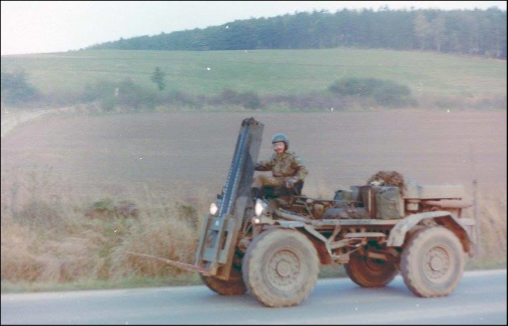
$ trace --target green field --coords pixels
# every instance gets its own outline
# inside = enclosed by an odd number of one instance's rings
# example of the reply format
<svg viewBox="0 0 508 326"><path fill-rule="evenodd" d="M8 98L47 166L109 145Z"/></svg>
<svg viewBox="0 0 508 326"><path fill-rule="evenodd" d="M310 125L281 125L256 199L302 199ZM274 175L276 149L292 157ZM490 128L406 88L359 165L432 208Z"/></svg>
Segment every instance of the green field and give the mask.
<svg viewBox="0 0 508 326"><path fill-rule="evenodd" d="M165 91L174 90L196 94L216 94L227 88L239 91L253 91L262 94L298 94L326 90L331 83L341 78L362 77L389 79L408 86L416 96L438 95L443 96L507 96L507 61L425 52L347 49L327 49L323 50L277 50L189 52L175 51L84 51L61 53L2 56L1 65L3 70L24 69L35 86L45 93L80 93L86 84L100 79L116 81L130 78L146 88L157 89L149 78L155 67L159 66L167 74L168 86Z"/></svg>

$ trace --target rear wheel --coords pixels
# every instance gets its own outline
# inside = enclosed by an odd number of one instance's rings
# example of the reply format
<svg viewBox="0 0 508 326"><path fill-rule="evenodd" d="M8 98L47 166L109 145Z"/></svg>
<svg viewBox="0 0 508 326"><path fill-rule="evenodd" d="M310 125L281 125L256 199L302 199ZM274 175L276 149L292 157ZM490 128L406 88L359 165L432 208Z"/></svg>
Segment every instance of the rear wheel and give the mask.
<svg viewBox="0 0 508 326"><path fill-rule="evenodd" d="M463 249L460 242L453 232L441 226L436 226L423 229L415 233L411 238L402 253L401 260L401 272L407 287L416 295L422 297L440 297L450 294L457 286L462 276L464 268L465 261Z"/></svg>
<svg viewBox="0 0 508 326"><path fill-rule="evenodd" d="M250 245L243 259L242 270L244 280L248 288L258 301L269 307L285 307L297 305L307 297L316 283L319 271L319 263L317 251L307 237L298 231L291 230L273 229L265 232L258 236Z"/></svg>
<svg viewBox="0 0 508 326"><path fill-rule="evenodd" d="M395 263L377 259L370 258L364 255L355 254L351 255L349 263L345 264L345 271L349 278L355 283L363 287L384 287L394 279L398 272L398 270Z"/></svg>
<svg viewBox="0 0 508 326"><path fill-rule="evenodd" d="M242 274L233 266L232 274L230 280L226 281L212 276L203 276L201 273L200 276L205 285L213 291L219 294L224 295L240 295L244 294L247 290L242 278Z"/></svg>

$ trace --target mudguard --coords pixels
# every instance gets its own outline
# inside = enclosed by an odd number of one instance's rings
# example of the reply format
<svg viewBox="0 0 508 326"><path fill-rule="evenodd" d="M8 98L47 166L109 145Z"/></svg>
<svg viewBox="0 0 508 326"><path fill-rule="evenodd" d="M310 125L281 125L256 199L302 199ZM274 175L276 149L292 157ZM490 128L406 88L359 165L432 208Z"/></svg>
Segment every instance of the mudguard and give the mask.
<svg viewBox="0 0 508 326"><path fill-rule="evenodd" d="M462 234L467 236L467 239L463 239L460 235L461 241L466 240L467 242L465 246L466 252L470 248L469 243L472 243L474 229L471 227L475 225L474 219L458 218L453 214L447 211L434 211L430 212L420 213L411 215L398 222L393 228L387 241L387 246L392 247L399 247L403 245L407 233L422 220L429 219L435 220L442 223L445 221L449 222L447 224L458 230Z"/></svg>

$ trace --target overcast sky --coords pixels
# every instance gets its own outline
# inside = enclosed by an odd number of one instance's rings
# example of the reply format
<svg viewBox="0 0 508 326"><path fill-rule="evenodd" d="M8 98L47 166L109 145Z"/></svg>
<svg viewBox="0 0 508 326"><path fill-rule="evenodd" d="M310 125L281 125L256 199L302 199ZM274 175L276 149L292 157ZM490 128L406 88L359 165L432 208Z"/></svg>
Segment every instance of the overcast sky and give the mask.
<svg viewBox="0 0 508 326"><path fill-rule="evenodd" d="M463 9L486 9L493 6L506 10L507 6L506 1L322 1L286 2L280 1L270 2L230 1L182 2L177 1L169 2L110 2L106 1L96 2L81 1L71 2L44 1L36 2L1 1L1 54L41 53L74 50L99 43L137 36L158 34L162 32L169 33L175 31L219 25L235 20L275 16L298 11L308 11L325 9L331 12L344 8L354 9L365 8L379 9L382 5L388 5L390 9L415 8Z"/></svg>

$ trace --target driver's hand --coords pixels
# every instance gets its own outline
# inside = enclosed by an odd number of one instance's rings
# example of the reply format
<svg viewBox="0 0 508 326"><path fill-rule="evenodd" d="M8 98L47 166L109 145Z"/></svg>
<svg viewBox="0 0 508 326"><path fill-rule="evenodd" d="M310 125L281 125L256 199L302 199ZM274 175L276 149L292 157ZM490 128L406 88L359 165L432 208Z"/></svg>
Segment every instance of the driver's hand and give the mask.
<svg viewBox="0 0 508 326"><path fill-rule="evenodd" d="M285 180L285 184L286 188L292 188L297 181L297 179L293 177L294 178L290 178Z"/></svg>

